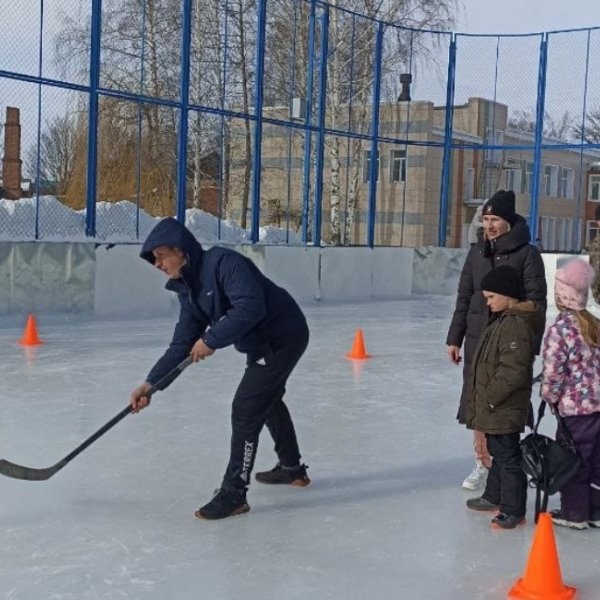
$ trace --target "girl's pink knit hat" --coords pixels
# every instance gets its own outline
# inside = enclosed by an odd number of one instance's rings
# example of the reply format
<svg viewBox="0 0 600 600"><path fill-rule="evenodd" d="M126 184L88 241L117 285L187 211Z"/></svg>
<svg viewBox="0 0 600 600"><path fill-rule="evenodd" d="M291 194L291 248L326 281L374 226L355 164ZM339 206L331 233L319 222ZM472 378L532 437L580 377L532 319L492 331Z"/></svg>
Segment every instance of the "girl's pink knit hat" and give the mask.
<svg viewBox="0 0 600 600"><path fill-rule="evenodd" d="M583 260L578 258L574 258L565 263L563 266L556 271L555 288L555 301L558 306L574 310L583 310L587 304L589 288L595 277L595 271L588 263Z"/></svg>

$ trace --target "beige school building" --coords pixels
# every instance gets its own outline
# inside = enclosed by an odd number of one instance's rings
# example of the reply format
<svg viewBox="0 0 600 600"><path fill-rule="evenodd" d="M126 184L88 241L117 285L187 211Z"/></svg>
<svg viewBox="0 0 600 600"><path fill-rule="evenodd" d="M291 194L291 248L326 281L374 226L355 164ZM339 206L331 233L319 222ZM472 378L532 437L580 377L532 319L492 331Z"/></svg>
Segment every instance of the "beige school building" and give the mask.
<svg viewBox="0 0 600 600"><path fill-rule="evenodd" d="M426 100L380 104L379 136L399 140L409 139L411 143L380 143L377 173L377 208L375 218L375 244L386 246L420 246L437 244L446 110ZM528 218L533 172L533 134L509 129L509 107L503 104L480 98L470 98L466 104L454 107L452 152L447 245L453 247L467 246L467 229L477 207L497 189L512 189L516 192L518 212ZM550 251L578 251L595 234L594 207L600 199L600 152L573 148L542 151L541 162L538 234L544 249ZM289 216L293 227L299 229L302 215L304 180L304 134L302 130L263 123L261 195L261 224L281 225L282 218ZM365 244L366 237L370 166L370 141L340 137L326 136L323 174L322 219L322 238L327 243L330 239L330 213L332 192L338 189L342 225L352 196L356 196L356 209L347 244ZM348 129L370 134L371 116L368 111L345 107L333 120L328 112L327 128L339 130ZM239 142L231 145L231 193L236 196L244 161L239 159ZM265 117L288 119L288 108L265 108ZM461 145L483 144L526 147L478 150ZM313 199L315 151L311 155L310 199ZM313 146L318 135L313 132ZM557 140L543 140L548 145Z"/></svg>

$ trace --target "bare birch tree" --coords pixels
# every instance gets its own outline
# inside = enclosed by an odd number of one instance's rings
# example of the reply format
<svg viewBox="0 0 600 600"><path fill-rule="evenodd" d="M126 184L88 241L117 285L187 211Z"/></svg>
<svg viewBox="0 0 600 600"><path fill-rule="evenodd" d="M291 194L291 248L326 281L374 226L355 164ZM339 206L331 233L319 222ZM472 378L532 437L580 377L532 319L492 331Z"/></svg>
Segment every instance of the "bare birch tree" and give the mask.
<svg viewBox="0 0 600 600"><path fill-rule="evenodd" d="M329 0L329 37L328 41L326 106L328 127L335 130L346 127L354 133L368 133L373 99L374 56L378 19L394 25L386 25L385 46L381 71L383 81L399 77L401 67L407 68L409 52L415 57L431 54L430 39L425 44L424 39L403 28L426 29L445 31L453 24L457 8L457 0L344 0ZM328 195L323 204L329 211L330 229L326 238L334 245L351 243L355 217L360 202L361 164L364 143L362 138L329 135L326 142L329 161ZM276 54L278 48L282 60L271 57L269 65L275 67L271 76L281 75L281 102L286 100L286 82L290 79L287 64L287 46L279 41L294 35L300 37L295 41L299 50L296 57L298 75L306 74L308 54L321 51L317 42L314 49L308 47L308 20L309 2L300 0L272 6L270 11L276 13L272 45ZM346 193L347 206L342 211L342 168L349 170ZM299 9L300 20L291 18L293 8ZM315 85L313 101L314 107L318 91ZM387 89L383 87L381 100L385 100ZM300 23L294 31L290 25L296 21ZM342 159L341 153L344 148L348 155ZM273 83L270 91L278 89Z"/></svg>

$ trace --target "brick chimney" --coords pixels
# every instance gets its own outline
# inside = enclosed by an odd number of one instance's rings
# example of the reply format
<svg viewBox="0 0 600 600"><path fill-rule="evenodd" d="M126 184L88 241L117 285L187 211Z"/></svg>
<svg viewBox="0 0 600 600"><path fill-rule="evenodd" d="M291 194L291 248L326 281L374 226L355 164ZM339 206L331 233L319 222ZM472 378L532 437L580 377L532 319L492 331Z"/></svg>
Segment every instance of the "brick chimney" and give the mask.
<svg viewBox="0 0 600 600"><path fill-rule="evenodd" d="M18 108L11 107L7 107L6 112L6 120L4 128L4 156L2 162L3 196L8 199L15 200L20 199L22 195L21 186L22 169L21 150L21 137L20 112Z"/></svg>

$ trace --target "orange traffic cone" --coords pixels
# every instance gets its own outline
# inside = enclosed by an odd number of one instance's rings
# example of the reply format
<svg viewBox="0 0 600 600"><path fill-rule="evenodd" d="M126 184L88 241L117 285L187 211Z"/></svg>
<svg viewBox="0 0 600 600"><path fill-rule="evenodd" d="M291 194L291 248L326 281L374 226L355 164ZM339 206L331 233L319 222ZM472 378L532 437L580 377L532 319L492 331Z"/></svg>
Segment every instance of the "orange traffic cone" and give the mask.
<svg viewBox="0 0 600 600"><path fill-rule="evenodd" d="M509 593L509 598L525 600L569 600L575 597L576 588L565 586L563 583L551 517L549 513L541 513L536 527L524 576L519 578Z"/></svg>
<svg viewBox="0 0 600 600"><path fill-rule="evenodd" d="M23 336L19 343L26 346L33 346L42 344L43 342L38 336L35 318L31 313L28 317L24 331Z"/></svg>
<svg viewBox="0 0 600 600"><path fill-rule="evenodd" d="M358 328L355 333L354 343L350 352L346 354L346 357L352 359L365 359L370 358L370 355L366 352L363 333L362 329Z"/></svg>

